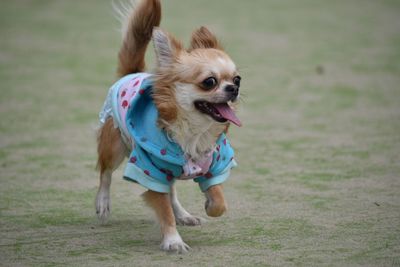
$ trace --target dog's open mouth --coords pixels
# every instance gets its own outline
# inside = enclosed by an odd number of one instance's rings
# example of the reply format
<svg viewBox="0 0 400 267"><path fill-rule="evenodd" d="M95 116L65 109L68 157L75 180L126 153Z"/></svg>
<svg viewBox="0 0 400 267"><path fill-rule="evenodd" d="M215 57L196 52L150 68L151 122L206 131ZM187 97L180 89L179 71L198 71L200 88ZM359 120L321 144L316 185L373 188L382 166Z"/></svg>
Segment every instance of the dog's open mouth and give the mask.
<svg viewBox="0 0 400 267"><path fill-rule="evenodd" d="M226 103L212 103L205 101L200 100L202 101L196 101L194 104L196 109L203 113L208 115L214 119L215 121L223 123L229 120L231 122L240 127L242 125L240 121L230 106Z"/></svg>

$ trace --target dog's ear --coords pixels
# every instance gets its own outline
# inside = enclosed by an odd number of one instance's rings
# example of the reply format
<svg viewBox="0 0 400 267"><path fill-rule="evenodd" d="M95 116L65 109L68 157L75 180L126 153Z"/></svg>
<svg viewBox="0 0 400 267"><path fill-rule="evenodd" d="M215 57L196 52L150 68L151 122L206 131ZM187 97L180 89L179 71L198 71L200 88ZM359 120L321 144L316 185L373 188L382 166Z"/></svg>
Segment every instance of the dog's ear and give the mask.
<svg viewBox="0 0 400 267"><path fill-rule="evenodd" d="M153 99L158 111L159 115L158 125L162 128L166 126L166 125L175 121L178 115L178 106L175 100L175 92L171 87L173 79L175 78L175 74L172 70L174 65L177 61L178 56L184 49L181 43L168 33L158 28L154 28L153 33L153 40L156 57L157 58L158 70L154 78Z"/></svg>
<svg viewBox="0 0 400 267"><path fill-rule="evenodd" d="M189 51L200 48L212 48L216 49L223 50L223 49L216 37L213 33L206 28L206 27L203 26L193 32L191 40L191 44L189 50Z"/></svg>
<svg viewBox="0 0 400 267"><path fill-rule="evenodd" d="M157 58L157 62L159 67L168 67L175 62L177 57L179 53L183 48L182 44L172 36L168 33L164 31L159 28L155 27L153 31L153 40L155 52Z"/></svg>

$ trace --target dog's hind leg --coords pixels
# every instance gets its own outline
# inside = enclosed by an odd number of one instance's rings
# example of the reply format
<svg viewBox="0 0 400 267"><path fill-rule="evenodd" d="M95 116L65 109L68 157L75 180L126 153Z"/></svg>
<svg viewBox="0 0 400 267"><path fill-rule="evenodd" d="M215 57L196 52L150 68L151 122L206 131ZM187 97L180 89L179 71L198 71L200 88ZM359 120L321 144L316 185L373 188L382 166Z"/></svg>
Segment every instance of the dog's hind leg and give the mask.
<svg viewBox="0 0 400 267"><path fill-rule="evenodd" d="M153 208L159 221L161 229L162 239L161 243L160 248L165 251L182 253L187 252L190 248L182 239L176 228L176 224L171 202L167 193L160 193L149 190L143 194L143 197L149 206Z"/></svg>
<svg viewBox="0 0 400 267"><path fill-rule="evenodd" d="M110 117L100 129L98 135L98 160L97 167L100 171L100 183L96 199L96 212L99 219L104 223L110 213L110 189L112 173L121 163L127 153L127 149L122 140L119 128L114 128L112 117L111 119Z"/></svg>
<svg viewBox="0 0 400 267"><path fill-rule="evenodd" d="M111 170L104 170L106 171L100 173L100 183L96 198L96 212L99 219L102 223L105 223L110 214L110 202L111 204L110 196L110 192L109 194L111 182L112 172Z"/></svg>
<svg viewBox="0 0 400 267"><path fill-rule="evenodd" d="M183 208L178 199L177 193L175 185L172 185L171 188L170 194L170 198L176 222L178 225L193 226L201 225L201 223L205 221L205 219L198 217L193 216Z"/></svg>

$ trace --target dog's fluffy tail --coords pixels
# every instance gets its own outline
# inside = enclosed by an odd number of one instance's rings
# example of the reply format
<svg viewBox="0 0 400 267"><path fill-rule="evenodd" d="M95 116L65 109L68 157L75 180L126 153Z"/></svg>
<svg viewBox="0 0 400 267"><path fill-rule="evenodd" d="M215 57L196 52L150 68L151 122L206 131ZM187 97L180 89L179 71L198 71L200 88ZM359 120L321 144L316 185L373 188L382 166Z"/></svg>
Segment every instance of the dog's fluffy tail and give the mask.
<svg viewBox="0 0 400 267"><path fill-rule="evenodd" d="M145 53L152 36L153 28L159 26L161 19L161 7L160 0L138 0L134 7L129 9L128 14L124 15L125 18L123 30L123 42L118 55L119 58L117 74L120 77L133 73L142 72L145 70Z"/></svg>

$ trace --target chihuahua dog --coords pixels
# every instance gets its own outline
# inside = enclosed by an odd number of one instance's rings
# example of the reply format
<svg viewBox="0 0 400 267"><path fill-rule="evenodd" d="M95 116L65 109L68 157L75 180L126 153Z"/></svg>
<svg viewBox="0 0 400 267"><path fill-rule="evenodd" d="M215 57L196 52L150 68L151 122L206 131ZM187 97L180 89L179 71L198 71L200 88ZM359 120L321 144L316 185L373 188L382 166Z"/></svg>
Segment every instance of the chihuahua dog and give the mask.
<svg viewBox="0 0 400 267"><path fill-rule="evenodd" d="M124 175L125 179L139 184L148 189L142 197L155 212L160 224L162 239L161 250L183 253L191 249L183 241L176 228L176 224L192 226L201 224L202 220L186 211L179 202L174 184L178 180L193 180L198 183L206 197L205 208L207 215L213 217L221 216L227 208L221 185L228 178L231 168L236 166L232 149L226 135L230 123L241 126L241 122L235 114L241 78L233 61L225 52L215 36L205 26L193 31L189 48L184 48L181 42L165 31L159 28L161 17L161 7L160 0L140 0L126 16L123 32L123 42L119 52L118 80L111 88L100 115L100 128L98 134L98 168L100 172L100 184L96 199L96 210L99 218L104 221L110 213L110 185L113 171L128 157ZM153 73L145 73L145 54L148 44L153 40L157 63Z"/></svg>

